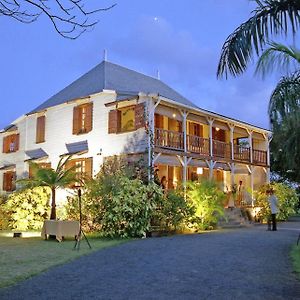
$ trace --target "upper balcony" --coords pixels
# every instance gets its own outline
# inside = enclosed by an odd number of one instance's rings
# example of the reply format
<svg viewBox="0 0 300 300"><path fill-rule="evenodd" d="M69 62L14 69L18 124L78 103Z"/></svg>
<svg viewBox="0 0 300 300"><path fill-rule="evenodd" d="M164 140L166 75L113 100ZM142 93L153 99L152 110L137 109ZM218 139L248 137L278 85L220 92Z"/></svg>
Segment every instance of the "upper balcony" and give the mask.
<svg viewBox="0 0 300 300"><path fill-rule="evenodd" d="M251 163L251 158L253 164L256 165L267 166L267 151L257 149L253 148L251 153L251 148L247 146L233 144L229 142L225 142L214 139L210 142L210 139L195 135L189 134L186 135L186 150L184 144L184 132L172 130L167 130L159 128L155 128L154 139L154 143L155 147L183 152L187 152L194 155L199 156L199 158L207 159L211 158L214 160L218 160L228 162L232 161L246 163Z"/></svg>

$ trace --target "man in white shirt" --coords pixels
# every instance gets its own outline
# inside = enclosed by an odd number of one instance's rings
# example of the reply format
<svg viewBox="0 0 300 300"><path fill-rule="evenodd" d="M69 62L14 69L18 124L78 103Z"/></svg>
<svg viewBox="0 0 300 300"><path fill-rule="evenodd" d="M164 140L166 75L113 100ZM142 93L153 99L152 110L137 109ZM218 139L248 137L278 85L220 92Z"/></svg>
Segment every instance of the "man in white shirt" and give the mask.
<svg viewBox="0 0 300 300"><path fill-rule="evenodd" d="M269 196L268 198L269 206L270 204L271 215L272 227L272 231L276 231L277 229L276 218L276 214L279 212L278 207L278 200L274 193L274 191L271 187L267 192ZM270 226L269 229L270 230L271 230Z"/></svg>

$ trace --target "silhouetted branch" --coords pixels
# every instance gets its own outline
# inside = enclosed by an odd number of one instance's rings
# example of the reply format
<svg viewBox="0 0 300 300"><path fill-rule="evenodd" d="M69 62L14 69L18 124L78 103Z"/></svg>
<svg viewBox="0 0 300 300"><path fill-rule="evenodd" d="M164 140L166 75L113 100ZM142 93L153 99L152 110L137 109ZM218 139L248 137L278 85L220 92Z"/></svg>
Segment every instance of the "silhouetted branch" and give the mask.
<svg viewBox="0 0 300 300"><path fill-rule="evenodd" d="M36 21L40 16L45 15L51 22L58 33L65 38L74 39L78 38L83 33L89 29L92 29L98 22L98 20L89 19L95 14L106 11L114 7L116 4L103 8L89 9L85 8L84 1L86 0L0 0L0 16L5 16L10 17L22 23L31 23Z"/></svg>

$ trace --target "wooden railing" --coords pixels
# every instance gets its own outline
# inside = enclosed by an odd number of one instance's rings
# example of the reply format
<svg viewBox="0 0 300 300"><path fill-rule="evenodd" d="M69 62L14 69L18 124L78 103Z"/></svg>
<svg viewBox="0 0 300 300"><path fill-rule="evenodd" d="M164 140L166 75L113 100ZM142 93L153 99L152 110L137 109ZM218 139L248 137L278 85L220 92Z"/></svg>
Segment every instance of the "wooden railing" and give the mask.
<svg viewBox="0 0 300 300"><path fill-rule="evenodd" d="M183 132L179 132L167 130L156 128L155 131L154 140L155 146L173 149L180 150L184 150L184 145Z"/></svg>
<svg viewBox="0 0 300 300"><path fill-rule="evenodd" d="M246 162L250 162L250 148L248 147L238 145L234 145L234 160L244 161Z"/></svg>
<svg viewBox="0 0 300 300"><path fill-rule="evenodd" d="M213 156L220 158L230 159L231 157L231 147L229 143L219 141L215 140L213 140Z"/></svg>
<svg viewBox="0 0 300 300"><path fill-rule="evenodd" d="M154 141L155 146L169 149L174 150L184 151L184 133L182 132L172 131L163 129L155 128ZM188 152L200 154L202 156L210 156L210 143L209 139L192 135L187 135L187 150ZM231 145L232 144L220 141L214 140L212 142L212 151L213 157L231 160ZM239 161L246 162L250 162L250 148L248 147L238 145L234 145L234 160ZM267 151L253 149L253 163L260 165L267 165Z"/></svg>
<svg viewBox="0 0 300 300"><path fill-rule="evenodd" d="M254 164L267 165L267 153L266 151L253 149L253 162Z"/></svg>
<svg viewBox="0 0 300 300"><path fill-rule="evenodd" d="M187 150L191 152L200 154L201 155L208 156L210 155L209 146L209 139L192 135L187 135Z"/></svg>

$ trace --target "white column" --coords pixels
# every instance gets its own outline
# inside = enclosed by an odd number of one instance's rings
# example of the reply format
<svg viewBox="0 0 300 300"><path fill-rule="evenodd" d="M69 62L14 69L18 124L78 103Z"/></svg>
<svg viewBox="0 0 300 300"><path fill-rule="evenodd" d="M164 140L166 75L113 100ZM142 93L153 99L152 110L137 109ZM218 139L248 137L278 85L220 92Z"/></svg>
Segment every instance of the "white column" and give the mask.
<svg viewBox="0 0 300 300"><path fill-rule="evenodd" d="M212 127L214 120L213 118L207 118L207 120L209 124L209 136L210 152L210 156L213 157L213 146L212 131Z"/></svg>
<svg viewBox="0 0 300 300"><path fill-rule="evenodd" d="M152 177L151 171L153 162L152 161L152 155L153 147L152 143L153 143L152 139L154 138L154 112L155 110L153 100L151 97L148 102L147 110L148 120L147 119L148 123L148 180L150 181L152 180L151 176Z"/></svg>
<svg viewBox="0 0 300 300"><path fill-rule="evenodd" d="M266 175L266 179L267 183L270 183L270 143L272 139L272 136L270 135L264 135L266 144L267 152L267 162Z"/></svg>
<svg viewBox="0 0 300 300"><path fill-rule="evenodd" d="M253 131L249 130L247 130L248 134L249 143L250 151L250 162L252 165L253 161L253 138L252 140L253 135Z"/></svg>
<svg viewBox="0 0 300 300"><path fill-rule="evenodd" d="M254 205L254 196L253 192L254 188L254 179L253 174L254 170L254 166L250 165L250 166L247 165L248 170L250 177L250 182L251 194L252 208Z"/></svg>
<svg viewBox="0 0 300 300"><path fill-rule="evenodd" d="M231 179L231 188L232 190L232 186L234 185L234 179L235 169L235 165L236 164L232 163L231 162L230 167L231 173L230 171Z"/></svg>
<svg viewBox="0 0 300 300"><path fill-rule="evenodd" d="M229 124L230 131L230 135L231 151L231 159L234 160L234 145L233 141L234 133L234 127L236 127L232 124Z"/></svg>

